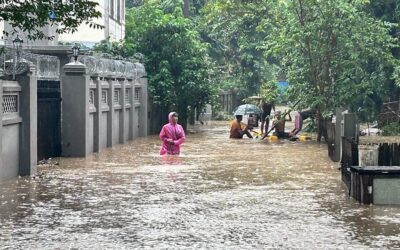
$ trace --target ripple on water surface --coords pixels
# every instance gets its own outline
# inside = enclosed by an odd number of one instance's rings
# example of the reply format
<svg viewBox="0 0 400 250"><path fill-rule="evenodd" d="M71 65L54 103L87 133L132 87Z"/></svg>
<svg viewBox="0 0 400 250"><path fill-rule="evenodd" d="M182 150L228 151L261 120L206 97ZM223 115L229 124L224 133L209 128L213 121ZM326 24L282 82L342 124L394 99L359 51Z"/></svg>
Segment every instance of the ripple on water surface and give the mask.
<svg viewBox="0 0 400 250"><path fill-rule="evenodd" d="M91 156L85 159L59 159L60 166L41 166L37 179L17 178L0 184L0 248L56 249L81 248L101 249L162 248L258 249L263 248L290 249L369 249L400 248L400 207L362 206L348 198L335 165L328 160L326 146L311 142L268 142L256 140L229 140L225 125L212 127L190 133L183 147L181 157L162 157L158 156L159 142L156 136L140 139Z"/></svg>

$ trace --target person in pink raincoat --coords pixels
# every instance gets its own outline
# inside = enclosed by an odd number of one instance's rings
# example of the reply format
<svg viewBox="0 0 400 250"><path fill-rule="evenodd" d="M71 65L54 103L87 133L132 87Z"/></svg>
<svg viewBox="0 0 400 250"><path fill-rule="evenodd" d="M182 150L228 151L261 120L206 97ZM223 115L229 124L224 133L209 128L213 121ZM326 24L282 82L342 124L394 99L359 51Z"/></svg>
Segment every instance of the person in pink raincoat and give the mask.
<svg viewBox="0 0 400 250"><path fill-rule="evenodd" d="M160 155L166 155L164 154L175 155L179 155L180 151L180 146L185 140L185 133L181 125L178 124L178 114L175 112L171 112L168 116L169 123L163 126L159 135L160 138L163 143L160 151Z"/></svg>

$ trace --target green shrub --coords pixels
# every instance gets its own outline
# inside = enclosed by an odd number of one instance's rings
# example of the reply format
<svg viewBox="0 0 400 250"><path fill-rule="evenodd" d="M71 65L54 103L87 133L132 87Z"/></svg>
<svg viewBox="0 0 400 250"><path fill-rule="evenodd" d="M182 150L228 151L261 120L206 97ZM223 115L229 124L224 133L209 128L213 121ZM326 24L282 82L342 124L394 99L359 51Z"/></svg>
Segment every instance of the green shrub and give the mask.
<svg viewBox="0 0 400 250"><path fill-rule="evenodd" d="M382 130L382 135L385 136L389 136L400 135L400 124L396 122L388 124L384 126L383 126L381 130Z"/></svg>
<svg viewBox="0 0 400 250"><path fill-rule="evenodd" d="M313 119L309 119L307 123L307 121L302 125L304 126L302 130L304 132L310 133L313 132L317 132L317 125L315 120Z"/></svg>

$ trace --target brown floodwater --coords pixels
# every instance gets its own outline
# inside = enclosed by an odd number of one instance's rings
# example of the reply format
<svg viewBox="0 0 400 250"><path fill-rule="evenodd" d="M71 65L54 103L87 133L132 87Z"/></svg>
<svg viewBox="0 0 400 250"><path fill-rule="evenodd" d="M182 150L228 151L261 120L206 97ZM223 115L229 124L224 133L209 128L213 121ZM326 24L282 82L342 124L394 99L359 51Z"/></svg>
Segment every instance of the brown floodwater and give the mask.
<svg viewBox="0 0 400 250"><path fill-rule="evenodd" d="M391 249L400 248L400 207L361 205L349 198L341 181L337 166L328 159L326 145L313 142L270 142L253 139L229 140L227 126L218 124L189 131L180 158L164 158L157 155L161 144L156 136L136 140L91 156L85 159L58 158L59 165L39 166L37 178L18 178L0 183L0 249L169 249L193 248L226 249Z"/></svg>

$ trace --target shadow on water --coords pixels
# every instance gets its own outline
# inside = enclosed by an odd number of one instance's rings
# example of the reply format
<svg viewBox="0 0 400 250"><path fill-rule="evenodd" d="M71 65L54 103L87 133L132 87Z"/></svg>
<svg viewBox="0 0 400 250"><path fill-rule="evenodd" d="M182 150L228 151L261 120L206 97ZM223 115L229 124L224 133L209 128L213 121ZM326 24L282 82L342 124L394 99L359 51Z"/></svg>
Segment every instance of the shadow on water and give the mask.
<svg viewBox="0 0 400 250"><path fill-rule="evenodd" d="M279 248L287 249L300 248L314 249L361 248L379 249L400 247L400 207L368 206L361 205L348 198L335 165L328 159L326 146L313 142L271 142L256 140L229 140L226 125L217 124L213 126L189 131L180 157L160 157L158 153L160 144L156 136L140 139L91 156L85 159L59 159L59 166L42 166L36 179L18 178L0 184L0 240L2 249L17 248L47 249L62 248L111 248L115 249L144 248L203 248L226 249Z"/></svg>

